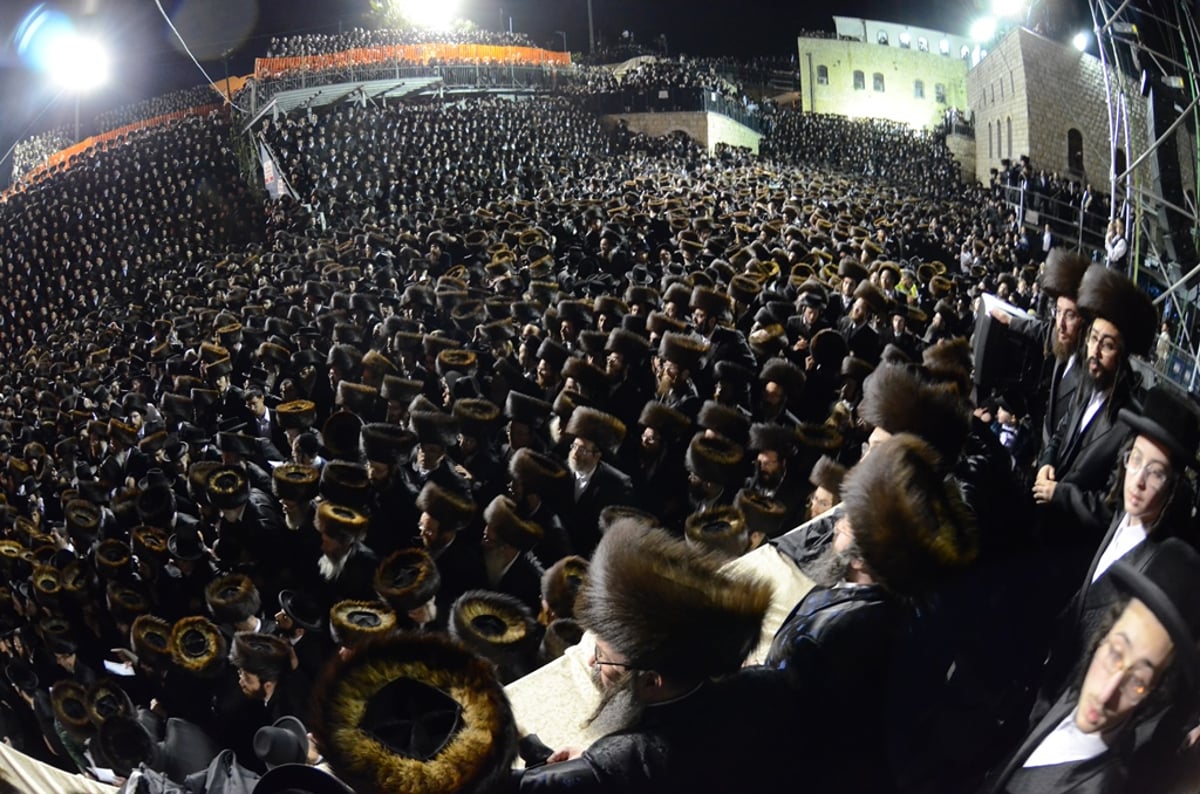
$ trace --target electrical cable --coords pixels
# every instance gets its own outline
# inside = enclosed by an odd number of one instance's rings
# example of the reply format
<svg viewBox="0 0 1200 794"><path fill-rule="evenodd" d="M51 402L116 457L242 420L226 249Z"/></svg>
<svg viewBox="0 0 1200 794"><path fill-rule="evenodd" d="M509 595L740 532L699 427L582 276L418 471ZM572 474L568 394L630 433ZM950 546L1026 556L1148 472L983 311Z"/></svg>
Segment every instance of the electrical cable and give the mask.
<svg viewBox="0 0 1200 794"><path fill-rule="evenodd" d="M185 52L206 79L206 82L210 85L215 85L216 81L210 76L189 48L186 41L177 29L168 15L162 5L161 0L155 0L155 4L163 18L180 43ZM244 113L244 109L232 101L231 97L221 94L226 104L230 105L239 112Z"/></svg>

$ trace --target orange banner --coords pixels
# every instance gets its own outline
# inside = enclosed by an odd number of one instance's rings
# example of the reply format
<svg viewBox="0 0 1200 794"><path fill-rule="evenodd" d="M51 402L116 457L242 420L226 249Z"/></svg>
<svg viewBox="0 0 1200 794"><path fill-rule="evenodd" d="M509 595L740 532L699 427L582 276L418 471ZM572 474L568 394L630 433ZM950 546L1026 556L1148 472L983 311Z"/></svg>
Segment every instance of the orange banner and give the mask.
<svg viewBox="0 0 1200 794"><path fill-rule="evenodd" d="M12 186L4 194L5 198L45 178L55 171L70 168L75 158L97 147L104 149L112 142L121 137L135 131L162 126L189 116L203 115L222 108L221 104L213 104L202 107L186 109L133 123L84 140L49 156L46 160L30 170L22 177L21 184Z"/></svg>
<svg viewBox="0 0 1200 794"><path fill-rule="evenodd" d="M503 63L571 65L570 53L551 51L530 47L458 44L421 44L349 50L326 55L255 59L255 78L272 79L299 72L317 72L326 70L393 62L398 60L426 64L431 61L448 62L494 62Z"/></svg>

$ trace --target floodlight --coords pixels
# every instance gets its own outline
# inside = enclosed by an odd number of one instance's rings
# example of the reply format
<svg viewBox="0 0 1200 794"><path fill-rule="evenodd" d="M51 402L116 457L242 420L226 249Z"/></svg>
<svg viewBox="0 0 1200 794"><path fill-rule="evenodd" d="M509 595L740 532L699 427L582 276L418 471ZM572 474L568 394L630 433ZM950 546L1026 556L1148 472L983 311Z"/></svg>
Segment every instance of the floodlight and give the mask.
<svg viewBox="0 0 1200 794"><path fill-rule="evenodd" d="M996 33L997 27L997 20L993 17L984 17L973 23L970 28L969 33L972 40L982 43L990 41Z"/></svg>
<svg viewBox="0 0 1200 794"><path fill-rule="evenodd" d="M1086 50L1089 44L1090 40L1088 33L1082 31L1075 34L1072 39L1072 44L1078 51L1083 52Z"/></svg>
<svg viewBox="0 0 1200 794"><path fill-rule="evenodd" d="M78 92L86 92L102 85L108 80L110 65L109 56L101 44L95 39L75 33L70 33L56 38L47 45L48 64L47 69L52 79L63 88Z"/></svg>
<svg viewBox="0 0 1200 794"><path fill-rule="evenodd" d="M449 30L458 18L459 14L460 0L394 0L395 6L402 16L416 27L431 30Z"/></svg>

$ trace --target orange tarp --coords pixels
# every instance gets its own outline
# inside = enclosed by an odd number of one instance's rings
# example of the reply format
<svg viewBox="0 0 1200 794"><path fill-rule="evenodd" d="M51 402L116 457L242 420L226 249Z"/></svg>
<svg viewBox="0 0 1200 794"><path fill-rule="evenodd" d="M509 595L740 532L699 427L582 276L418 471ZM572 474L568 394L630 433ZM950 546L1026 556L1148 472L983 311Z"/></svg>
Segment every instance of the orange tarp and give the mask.
<svg viewBox="0 0 1200 794"><path fill-rule="evenodd" d="M571 65L570 53L543 50L539 48L459 44L423 44L357 49L324 55L255 59L255 76L261 79L269 79L296 72L317 72L326 70L392 62L397 60L424 63L431 61L454 62L498 62L509 63Z"/></svg>

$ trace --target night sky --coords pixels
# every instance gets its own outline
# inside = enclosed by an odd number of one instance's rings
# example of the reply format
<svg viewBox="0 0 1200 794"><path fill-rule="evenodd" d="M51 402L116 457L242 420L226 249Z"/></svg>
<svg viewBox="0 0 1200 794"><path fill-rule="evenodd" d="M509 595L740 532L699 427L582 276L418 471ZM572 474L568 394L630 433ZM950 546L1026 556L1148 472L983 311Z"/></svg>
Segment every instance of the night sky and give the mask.
<svg viewBox="0 0 1200 794"><path fill-rule="evenodd" d="M989 0L921 0L900 4L878 0L847 0L834 4L804 2L664 0L592 0L597 37L614 42L628 29L638 42L652 42L665 33L670 54L751 56L756 55L796 55L796 35L802 30L833 30L832 13L888 20L965 35L972 20L985 13ZM248 74L274 34L300 32L332 32L362 24L368 0L161 0L212 78L219 80L225 73L220 53L230 49L230 74ZM82 101L82 116L204 82L202 75L179 50L152 0L67 0L56 5L102 34L114 56L114 78L108 86ZM0 91L4 109L0 117L0 156L16 139L73 120L73 102L53 89L17 60L12 34L23 16L38 3L28 0L6 0L0 4L0 32L4 37L0 54ZM511 17L514 30L526 32L539 44L556 49L562 45L558 30L566 31L568 47L576 52L587 48L587 0L462 0L462 15L482 27L497 29ZM1087 13L1085 0L1039 0L1072 25ZM7 183L9 162L0 165L0 184Z"/></svg>

